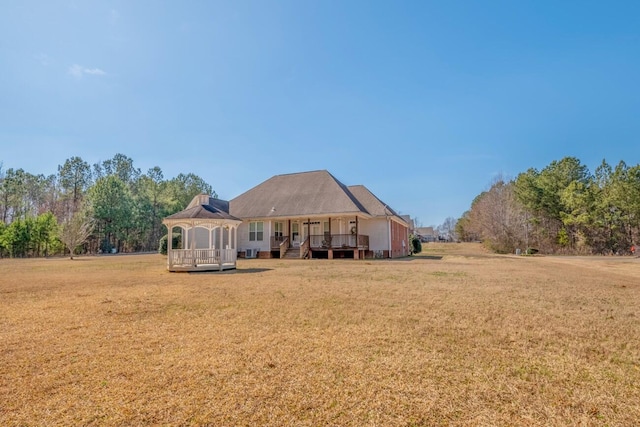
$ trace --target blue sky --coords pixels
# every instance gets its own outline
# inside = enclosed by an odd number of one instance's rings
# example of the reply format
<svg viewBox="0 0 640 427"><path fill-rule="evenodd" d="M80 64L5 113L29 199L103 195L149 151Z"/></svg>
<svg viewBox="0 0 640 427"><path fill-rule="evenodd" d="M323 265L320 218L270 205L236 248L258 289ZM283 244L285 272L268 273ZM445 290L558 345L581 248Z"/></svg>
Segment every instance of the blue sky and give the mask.
<svg viewBox="0 0 640 427"><path fill-rule="evenodd" d="M159 165L167 178L192 171L210 182L221 198L231 199L275 174L326 169L347 185L363 184L396 210L416 217L421 225L439 225L447 217L459 217L498 174L513 177L531 167L539 169L566 156L577 156L592 172L600 162L639 164L640 152L640 1L303 1L4 1L0 18L0 160L5 168L22 168L34 174L53 174L66 159L77 155L92 164L121 153L131 157L142 171Z"/></svg>

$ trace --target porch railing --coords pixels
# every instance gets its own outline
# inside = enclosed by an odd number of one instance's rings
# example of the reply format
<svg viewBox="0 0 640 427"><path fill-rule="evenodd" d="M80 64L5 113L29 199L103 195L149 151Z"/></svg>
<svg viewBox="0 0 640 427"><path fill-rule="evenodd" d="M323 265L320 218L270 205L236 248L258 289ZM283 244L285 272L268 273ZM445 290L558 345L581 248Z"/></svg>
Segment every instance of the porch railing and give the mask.
<svg viewBox="0 0 640 427"><path fill-rule="evenodd" d="M300 246L300 258L304 259L305 258L306 258L309 253L310 247L310 237L309 235Z"/></svg>
<svg viewBox="0 0 640 427"><path fill-rule="evenodd" d="M170 251L169 264L171 266L186 266L209 265L218 265L236 262L237 252L235 249L173 249Z"/></svg>
<svg viewBox="0 0 640 427"><path fill-rule="evenodd" d="M269 246L273 249L278 249L286 239L287 242L289 238L288 236L271 236L270 241L271 246Z"/></svg>
<svg viewBox="0 0 640 427"><path fill-rule="evenodd" d="M309 235L306 239L300 246L301 250L301 257L306 256L303 253L306 245L306 250L311 249L369 249L369 235L341 234L323 234L321 235ZM271 246L273 250L279 250L282 258L290 245L290 240L289 236L271 236Z"/></svg>
<svg viewBox="0 0 640 427"><path fill-rule="evenodd" d="M282 237L283 240L280 242L279 246L280 258L284 258L285 255L289 246L289 240L288 236L286 237Z"/></svg>
<svg viewBox="0 0 640 427"><path fill-rule="evenodd" d="M342 248L347 249L357 248L364 249L368 249L369 245L369 235L339 234L335 234L333 235L310 235L310 245L312 249L338 249Z"/></svg>

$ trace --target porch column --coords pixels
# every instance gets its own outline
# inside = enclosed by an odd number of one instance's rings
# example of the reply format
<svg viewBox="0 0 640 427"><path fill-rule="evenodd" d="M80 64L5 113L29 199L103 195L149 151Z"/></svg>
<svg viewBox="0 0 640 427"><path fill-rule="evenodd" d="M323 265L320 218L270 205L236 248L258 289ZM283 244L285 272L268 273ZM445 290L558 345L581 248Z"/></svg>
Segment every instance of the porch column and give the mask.
<svg viewBox="0 0 640 427"><path fill-rule="evenodd" d="M333 247L331 225L331 217L329 217L329 240L328 255L328 259L333 259Z"/></svg>
<svg viewBox="0 0 640 427"><path fill-rule="evenodd" d="M310 231L310 218L308 218L307 223L307 236L305 240L308 239L309 241L308 247L309 259L312 259L312 252L310 236L311 236Z"/></svg>
<svg viewBox="0 0 640 427"><path fill-rule="evenodd" d="M354 248L355 246L354 253L354 259L359 259L357 254L356 251L359 252L358 238L359 230L358 216L356 214L355 221L355 237Z"/></svg>
<svg viewBox="0 0 640 427"><path fill-rule="evenodd" d="M354 260L358 260L359 259L360 251L358 243L358 237L359 229L358 216L356 216L355 219L355 246L353 254L354 254Z"/></svg>

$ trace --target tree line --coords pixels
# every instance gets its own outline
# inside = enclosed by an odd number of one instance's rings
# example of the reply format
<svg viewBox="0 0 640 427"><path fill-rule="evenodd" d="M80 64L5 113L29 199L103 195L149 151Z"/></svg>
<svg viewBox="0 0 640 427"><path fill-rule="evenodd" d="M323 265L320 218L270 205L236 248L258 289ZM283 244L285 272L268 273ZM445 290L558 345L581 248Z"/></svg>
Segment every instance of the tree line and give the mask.
<svg viewBox="0 0 640 427"><path fill-rule="evenodd" d="M639 242L640 232L640 165L629 166L621 160L614 168L604 160L592 174L576 157L566 157L559 161L554 161L541 170L531 169L519 174L515 179L497 178L488 189L474 199L469 210L457 221L456 230L459 240L481 240L491 249L497 252L508 253L518 249L548 253L587 254L629 254L631 247Z"/></svg>
<svg viewBox="0 0 640 427"><path fill-rule="evenodd" d="M79 157L71 157L58 167L57 173L48 176L41 174L35 175L20 169L3 169L0 163L0 256L21 257L57 255L66 251L95 253L116 251L121 252L149 251L157 250L160 237L165 234L162 224L163 218L185 208L194 196L203 192L216 197L211 185L195 174L182 174L170 179L165 179L159 166L153 167L145 173L135 167L132 159L122 154L116 154L113 158L91 165Z"/></svg>

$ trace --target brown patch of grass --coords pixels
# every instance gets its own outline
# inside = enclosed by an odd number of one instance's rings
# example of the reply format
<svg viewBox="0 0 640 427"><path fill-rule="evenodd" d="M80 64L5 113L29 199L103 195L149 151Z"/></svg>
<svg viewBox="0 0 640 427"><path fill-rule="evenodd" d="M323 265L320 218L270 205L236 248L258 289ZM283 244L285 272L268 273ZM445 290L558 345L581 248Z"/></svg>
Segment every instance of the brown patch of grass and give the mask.
<svg viewBox="0 0 640 427"><path fill-rule="evenodd" d="M371 260L240 260L237 273L172 274L164 271L165 259L158 255L97 257L80 260L0 260L0 425L121 425L125 424L232 425L633 425L640 417L640 288L638 259L493 256L472 245L428 245L424 254L407 261Z"/></svg>

